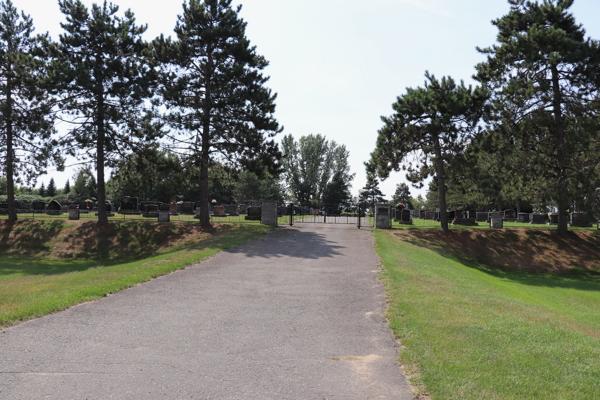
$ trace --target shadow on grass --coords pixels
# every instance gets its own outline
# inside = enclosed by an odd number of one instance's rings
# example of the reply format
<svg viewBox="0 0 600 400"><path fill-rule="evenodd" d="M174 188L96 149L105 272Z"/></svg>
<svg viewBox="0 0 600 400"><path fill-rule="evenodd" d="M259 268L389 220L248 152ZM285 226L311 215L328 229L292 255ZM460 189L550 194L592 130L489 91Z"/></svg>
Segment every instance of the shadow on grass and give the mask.
<svg viewBox="0 0 600 400"><path fill-rule="evenodd" d="M32 231L32 237L28 232L24 237L19 232L19 240L11 244L10 253L6 254L6 249L0 260L0 277L17 273L28 275L54 275L87 270L91 268L121 264L138 261L161 254L166 254L182 250L200 250L216 245L219 240L227 245L227 234L235 228L230 225L222 225L217 228L200 228L198 224L160 224L152 222L119 222L101 226L92 221L80 224L64 238L64 253L59 257L45 257L38 247L42 244L52 243L52 239L61 233L63 221L52 221L49 228L40 232L38 224L31 224L27 229ZM30 251L26 245L20 244L25 240L35 238L35 251ZM247 231L251 231L252 227L242 228L238 227L236 231L242 235ZM9 236L3 231L3 238ZM183 238L187 241L180 242Z"/></svg>
<svg viewBox="0 0 600 400"><path fill-rule="evenodd" d="M566 288L591 291L600 291L600 234L580 235L571 232L564 236L558 235L554 232L541 230L528 230L522 233L508 230L479 233L464 231L452 231L447 234L437 231L418 230L393 235L410 244L432 250L444 257L499 278L516 281L525 285Z"/></svg>
<svg viewBox="0 0 600 400"><path fill-rule="evenodd" d="M0 255L4 255L8 252L17 252L25 256L32 256L47 251L52 240L59 235L64 227L64 221L55 220L51 221L44 220L36 221L28 220L14 222L2 221L1 227L0 248ZM11 234L18 235L18 240L11 240Z"/></svg>

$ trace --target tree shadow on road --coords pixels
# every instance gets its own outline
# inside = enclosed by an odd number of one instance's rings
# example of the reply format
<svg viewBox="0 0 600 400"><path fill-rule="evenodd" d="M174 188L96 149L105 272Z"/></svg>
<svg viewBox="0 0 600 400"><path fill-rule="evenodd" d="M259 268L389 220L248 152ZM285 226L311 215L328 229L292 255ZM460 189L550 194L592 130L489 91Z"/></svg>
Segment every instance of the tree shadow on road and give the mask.
<svg viewBox="0 0 600 400"><path fill-rule="evenodd" d="M275 258L288 257L306 259L311 259L332 258L344 255L342 250L348 247L327 239L327 235L316 232L297 229L289 229L275 229L268 234L243 245L227 251L233 253L243 253L252 258Z"/></svg>

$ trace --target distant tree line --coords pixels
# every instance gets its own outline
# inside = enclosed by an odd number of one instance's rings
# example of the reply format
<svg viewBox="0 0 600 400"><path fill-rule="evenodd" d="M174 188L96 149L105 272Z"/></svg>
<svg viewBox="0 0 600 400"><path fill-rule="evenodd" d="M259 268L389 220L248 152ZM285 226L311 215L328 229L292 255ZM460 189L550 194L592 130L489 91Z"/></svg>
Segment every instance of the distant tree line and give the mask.
<svg viewBox="0 0 600 400"><path fill-rule="evenodd" d="M409 181L421 186L427 177L433 176L427 199L420 205L441 208L441 229L448 230L447 208L489 209L507 207L547 212L550 205L558 209L558 232L567 233L569 211L584 211L599 214L600 177L600 42L586 37L585 29L577 23L569 10L575 0L553 0L537 1L509 0L510 13L492 22L498 29L497 43L489 48L477 48L479 52L487 56L487 60L477 65L474 78L482 85L474 88L457 83L450 77L438 78L426 71L425 87L411 88L393 104L394 113L388 117L382 117L383 125L379 132L376 148L366 169L383 180L393 171L406 170Z"/></svg>

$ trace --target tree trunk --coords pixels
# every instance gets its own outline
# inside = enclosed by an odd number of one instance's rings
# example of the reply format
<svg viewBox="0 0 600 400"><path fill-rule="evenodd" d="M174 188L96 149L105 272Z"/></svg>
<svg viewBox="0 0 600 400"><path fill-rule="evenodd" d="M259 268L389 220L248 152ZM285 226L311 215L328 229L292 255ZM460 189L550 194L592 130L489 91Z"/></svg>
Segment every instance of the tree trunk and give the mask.
<svg viewBox="0 0 600 400"><path fill-rule="evenodd" d="M98 211L98 224L108 224L108 219L105 201L106 200L105 191L104 160L105 156L104 152L105 132L104 109L105 107L103 94L99 94L97 99L98 103L97 120L97 157L96 161L97 175L97 189Z"/></svg>
<svg viewBox="0 0 600 400"><path fill-rule="evenodd" d="M8 222L12 223L17 221L17 217L15 199L14 174L14 168L13 161L14 157L13 150L13 135L12 112L12 91L10 78L7 78L6 91L6 116L5 114L6 122L7 147L6 164L7 186ZM11 66L10 65L6 68L10 71Z"/></svg>
<svg viewBox="0 0 600 400"><path fill-rule="evenodd" d="M447 215L445 195L445 187L444 166L442 156L440 139L436 137L434 147L435 147L436 161L436 172L438 184L440 211L441 228L445 232L449 231L448 219Z"/></svg>
<svg viewBox="0 0 600 400"><path fill-rule="evenodd" d="M568 186L568 178L566 170L566 165L565 161L566 157L564 146L565 135L562 116L561 103L562 103L560 89L559 74L556 66L552 65L552 79L554 96L553 100L554 122L554 128L556 148L557 173L558 209L558 226L557 230L559 234L566 234L568 231L568 209L569 205Z"/></svg>
<svg viewBox="0 0 600 400"><path fill-rule="evenodd" d="M205 79L205 95L203 111L204 112L203 119L202 142L202 148L200 171L200 189L201 193L200 206L201 210L200 215L200 223L202 227L210 226L209 209L208 205L209 201L209 189L210 135L210 127L212 106L211 99L211 83L213 66L212 49L209 48L207 52L208 53L207 64L207 71Z"/></svg>

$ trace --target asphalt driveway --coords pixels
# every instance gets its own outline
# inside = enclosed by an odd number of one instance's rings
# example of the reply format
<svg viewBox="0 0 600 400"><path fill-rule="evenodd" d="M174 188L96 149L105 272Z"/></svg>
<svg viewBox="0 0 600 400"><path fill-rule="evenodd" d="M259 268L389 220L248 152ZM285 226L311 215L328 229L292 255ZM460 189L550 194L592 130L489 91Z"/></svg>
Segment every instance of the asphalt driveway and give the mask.
<svg viewBox="0 0 600 400"><path fill-rule="evenodd" d="M351 225L298 224L294 227L277 229L267 236L220 254L202 263L95 302L74 307L66 311L28 322L0 332L0 399L345 399L413 399L412 394L396 360L398 349L385 319L385 293L377 277L379 270L371 233Z"/></svg>

